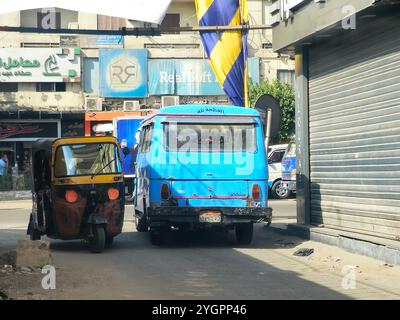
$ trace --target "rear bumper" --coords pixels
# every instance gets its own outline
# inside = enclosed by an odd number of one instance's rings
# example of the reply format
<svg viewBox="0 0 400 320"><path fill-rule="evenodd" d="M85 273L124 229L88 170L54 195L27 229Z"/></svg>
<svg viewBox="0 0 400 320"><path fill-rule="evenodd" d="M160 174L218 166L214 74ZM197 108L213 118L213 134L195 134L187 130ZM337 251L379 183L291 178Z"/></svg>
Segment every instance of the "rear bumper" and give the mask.
<svg viewBox="0 0 400 320"><path fill-rule="evenodd" d="M296 191L296 181L282 181L281 183L283 187L289 188L287 189L294 192Z"/></svg>
<svg viewBox="0 0 400 320"><path fill-rule="evenodd" d="M223 224L240 223L251 222L255 223L264 221L267 222L271 222L272 218L272 208L268 207L193 207L186 207L164 206L162 207L152 207L148 208L148 218L153 222L166 222L199 223L199 217L201 212L206 211L217 211L221 213L221 223Z"/></svg>

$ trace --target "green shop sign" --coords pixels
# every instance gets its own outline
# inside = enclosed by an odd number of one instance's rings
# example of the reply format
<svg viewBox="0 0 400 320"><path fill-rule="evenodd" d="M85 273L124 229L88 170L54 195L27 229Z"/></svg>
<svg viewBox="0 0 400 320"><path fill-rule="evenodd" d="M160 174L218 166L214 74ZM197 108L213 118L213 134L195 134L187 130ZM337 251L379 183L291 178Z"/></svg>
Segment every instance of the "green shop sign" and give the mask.
<svg viewBox="0 0 400 320"><path fill-rule="evenodd" d="M0 50L0 82L57 82L80 81L80 48L70 49L61 48L53 49L30 48L5 48Z"/></svg>

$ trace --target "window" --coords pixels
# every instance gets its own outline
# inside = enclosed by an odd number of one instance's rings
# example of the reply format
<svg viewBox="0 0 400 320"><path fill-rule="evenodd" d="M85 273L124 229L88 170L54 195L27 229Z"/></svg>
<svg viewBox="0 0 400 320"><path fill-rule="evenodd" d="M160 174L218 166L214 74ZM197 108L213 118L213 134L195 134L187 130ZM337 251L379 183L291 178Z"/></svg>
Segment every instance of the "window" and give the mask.
<svg viewBox="0 0 400 320"><path fill-rule="evenodd" d="M64 145L57 148L55 163L55 177L62 177L82 175L104 174L121 173L122 170L118 155L118 149L116 145L112 143L90 143L86 144L80 144Z"/></svg>
<svg viewBox="0 0 400 320"><path fill-rule="evenodd" d="M0 82L0 92L17 92L18 90L18 83L12 83Z"/></svg>
<svg viewBox="0 0 400 320"><path fill-rule="evenodd" d="M294 86L295 74L293 70L278 70L277 73L277 77L278 81L283 82L285 82L293 86Z"/></svg>
<svg viewBox="0 0 400 320"><path fill-rule="evenodd" d="M98 30L119 30L125 27L126 27L126 19L122 18L108 16L102 15L97 15L97 24Z"/></svg>
<svg viewBox="0 0 400 320"><path fill-rule="evenodd" d="M150 151L150 149L152 141L153 131L153 126L151 125L147 125L149 126L144 127L141 133L141 138L140 143L139 152L146 153Z"/></svg>
<svg viewBox="0 0 400 320"><path fill-rule="evenodd" d="M39 92L65 92L66 90L66 83L62 82L55 83L49 82L43 82L39 83L36 83L36 91Z"/></svg>
<svg viewBox="0 0 400 320"><path fill-rule="evenodd" d="M278 151L274 151L270 156L268 160L268 163L280 163L282 160L283 156L285 152L285 150L282 150Z"/></svg>
<svg viewBox="0 0 400 320"><path fill-rule="evenodd" d="M180 14L172 13L168 14L166 14L165 17L160 26L161 31L171 28L179 28L180 26ZM167 33L174 34L179 34L179 31L171 31Z"/></svg>
<svg viewBox="0 0 400 320"><path fill-rule="evenodd" d="M256 142L256 132L254 124L198 124L192 123L188 124L182 123L164 124L164 141L165 149L169 152L183 152L206 153L227 153L238 152L255 153L257 149Z"/></svg>
<svg viewBox="0 0 400 320"><path fill-rule="evenodd" d="M37 26L38 28L47 29L60 29L61 27L61 16L60 12L56 12L55 15L55 20L51 18L51 16L52 12L37 12Z"/></svg>

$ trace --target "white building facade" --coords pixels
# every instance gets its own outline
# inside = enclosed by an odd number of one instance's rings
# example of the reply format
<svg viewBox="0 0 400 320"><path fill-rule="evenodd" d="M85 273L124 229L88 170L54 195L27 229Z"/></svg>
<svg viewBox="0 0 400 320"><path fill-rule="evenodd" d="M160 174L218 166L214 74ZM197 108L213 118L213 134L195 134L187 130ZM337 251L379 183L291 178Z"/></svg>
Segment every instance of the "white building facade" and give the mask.
<svg viewBox="0 0 400 320"><path fill-rule="evenodd" d="M205 55L198 32L187 32L164 34L160 36L138 36L74 35L0 32L0 57L4 63L9 59L42 60L36 69L20 66L0 69L5 75L0 77L0 109L5 110L36 110L69 111L85 110L85 101L89 97L90 108L100 108L108 110L124 109L124 101L139 101L134 105L161 106L163 96L179 96L175 100L181 103L228 103L227 98L216 81ZM157 27L157 25L54 8L49 11L38 9L10 13L0 16L0 25L5 26L40 28L45 24L60 28L73 29L98 29L117 30L122 28L149 27ZM278 78L290 82L293 76L293 64L288 57L275 54L272 50L272 30L253 30L248 35L249 55L249 69L252 82L269 81ZM143 65L137 65L136 70L147 68L141 71L145 79L136 80L145 82L146 89L139 92L124 90L123 83L112 90L106 90L103 85L109 78L107 71L121 68L113 62L118 56L131 57L131 62L144 54ZM191 27L197 25L194 0L174 0L171 5L162 25L168 27ZM270 1L248 0L251 24L264 25L270 23ZM45 60L51 56L54 60L54 67L61 73L60 77L38 77L34 74L45 72ZM125 76L129 79L125 86L133 85L138 74L131 68ZM47 18L53 10L55 19ZM76 52L72 62L70 53ZM102 62L114 64L105 66ZM67 60L70 64L61 63ZM71 74L71 70L78 71ZM106 53L109 57L104 59Z"/></svg>

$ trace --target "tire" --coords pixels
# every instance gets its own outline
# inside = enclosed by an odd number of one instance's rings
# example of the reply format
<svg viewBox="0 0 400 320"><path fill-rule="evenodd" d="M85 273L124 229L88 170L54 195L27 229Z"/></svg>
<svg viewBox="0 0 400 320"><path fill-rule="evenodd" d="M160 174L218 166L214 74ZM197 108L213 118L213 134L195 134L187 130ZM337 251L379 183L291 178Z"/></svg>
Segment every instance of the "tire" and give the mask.
<svg viewBox="0 0 400 320"><path fill-rule="evenodd" d="M150 240L152 245L158 245L158 246L162 244L162 237L163 239L162 233L160 228L153 228L151 229L150 230Z"/></svg>
<svg viewBox="0 0 400 320"><path fill-rule="evenodd" d="M150 240L152 244L152 245L156 245L160 246L164 244L166 241L167 236L170 231L170 227L168 226L160 226L162 227L150 228Z"/></svg>
<svg viewBox="0 0 400 320"><path fill-rule="evenodd" d="M286 188L283 188L281 182L281 180L277 180L279 181L275 181L271 189L271 193L273 198L276 199L286 199L290 197L291 193L291 191Z"/></svg>
<svg viewBox="0 0 400 320"><path fill-rule="evenodd" d="M89 242L90 250L92 253L100 253L104 250L106 242L106 238L104 226L102 225L96 225L94 226L93 227L93 236L90 240Z"/></svg>
<svg viewBox="0 0 400 320"><path fill-rule="evenodd" d="M105 243L105 247L111 247L113 245L114 237L110 236L106 236Z"/></svg>
<svg viewBox="0 0 400 320"><path fill-rule="evenodd" d="M139 232L148 232L149 226L147 220L144 218L139 218L139 216L135 214L135 222L136 230Z"/></svg>
<svg viewBox="0 0 400 320"><path fill-rule="evenodd" d="M41 235L40 231L36 230L34 227L33 222L33 218L31 214L30 219L29 226L29 230L30 240L36 241L41 239Z"/></svg>
<svg viewBox="0 0 400 320"><path fill-rule="evenodd" d="M237 224L235 230L237 243L243 245L248 245L252 242L253 234L253 223L240 223L242 224Z"/></svg>

